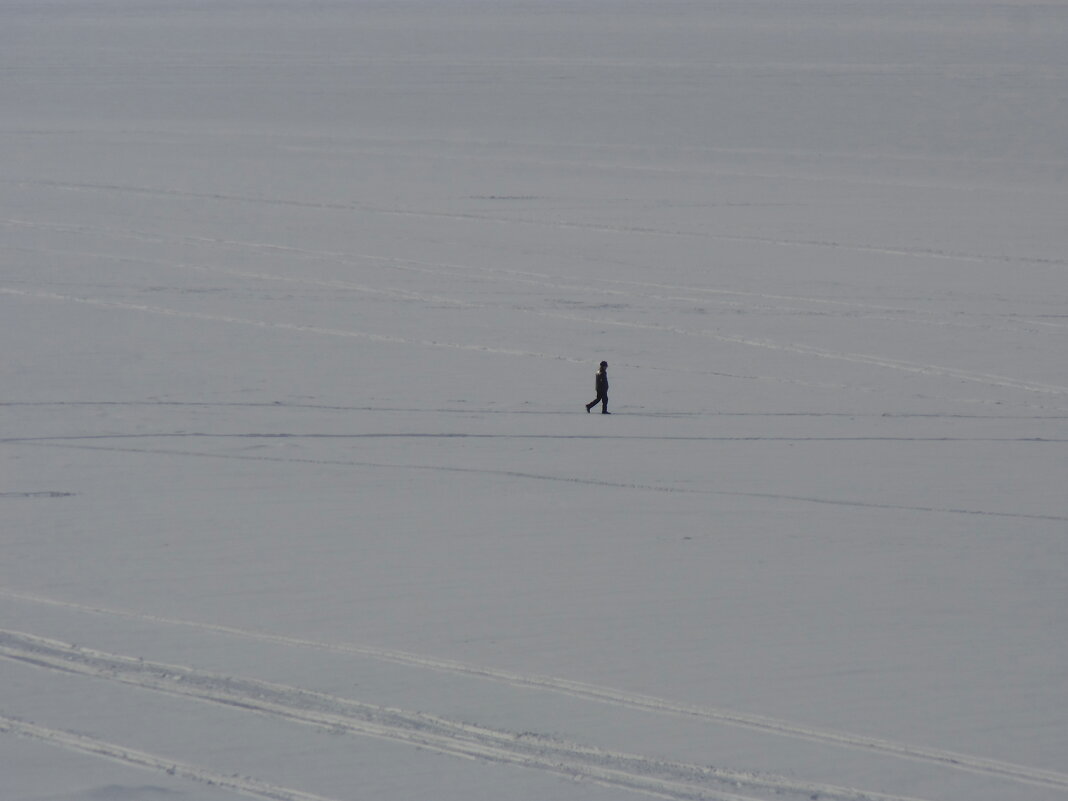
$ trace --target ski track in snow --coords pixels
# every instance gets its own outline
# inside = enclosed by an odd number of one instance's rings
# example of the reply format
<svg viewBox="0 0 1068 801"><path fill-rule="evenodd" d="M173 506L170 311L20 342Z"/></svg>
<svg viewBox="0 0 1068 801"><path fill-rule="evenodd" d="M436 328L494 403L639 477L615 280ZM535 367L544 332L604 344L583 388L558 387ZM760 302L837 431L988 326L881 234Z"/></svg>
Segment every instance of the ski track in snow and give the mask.
<svg viewBox="0 0 1068 801"><path fill-rule="evenodd" d="M913 801L905 797L778 777L682 763L588 747L546 736L500 731L422 713L378 706L314 691L252 679L211 673L183 666L158 663L81 647L16 631L0 630L0 657L37 667L129 685L142 689L215 704L342 733L380 738L460 757L523 767L669 799L707 799L711 801L753 801L754 796L736 794L735 788L770 793L777 796L792 794L850 801Z"/></svg>
<svg viewBox="0 0 1068 801"><path fill-rule="evenodd" d="M278 401L191 401L190 400L72 400L0 401L0 408L9 407L135 407L250 408L315 409L329 411L393 412L418 414L430 412L434 414L474 415L506 414L511 415L562 415L573 416L575 412L547 409L540 410L448 407L437 408L327 404L321 403ZM1020 415L1006 415L922 412L885 413L802 411L761 411L657 412L629 411L628 415L637 416L679 418L702 416L716 417L793 418L832 418L855 419L871 417L901 419L1028 420L1068 420L1068 415L1050 414Z"/></svg>
<svg viewBox="0 0 1068 801"><path fill-rule="evenodd" d="M187 439L257 439L332 440L390 439L583 440L663 441L672 442L941 442L1068 443L1068 438L1052 437L995 437L846 435L657 435L596 433L582 434L427 432L300 433L290 432L251 432L231 433L183 431L150 433L57 435L0 438L0 443L58 443L88 440Z"/></svg>
<svg viewBox="0 0 1068 801"><path fill-rule="evenodd" d="M398 269L426 272L438 276L478 276L479 280L504 281L585 294L603 294L667 302L692 301L694 296L735 298L728 305L744 304L751 311L761 308L749 305L755 300L774 304L775 311L784 311L783 303L803 304L795 313L813 313L808 307L840 310L853 316L860 314L901 323L1033 332L1036 326L1053 335L1068 326L1057 322L1028 320L1029 330L1003 323L948 320L916 311L849 300L795 296L649 282L603 279L595 286L561 282L543 274L526 271L471 267L467 265L304 249L290 246L186 236L180 242L288 253L304 258L326 259L345 264L376 262ZM587 324L635 329L687 337L706 338L726 344L792 353L802 356L834 360L1054 396L1068 394L1068 387L951 367L853 352L833 350L719 332L563 312L518 308L514 312ZM575 363L583 361L564 355L470 344L411 339L375 333L307 325L268 322L103 299L0 287L1 293L72 302L172 316L295 331L321 335L353 337L372 341L540 358ZM485 308L487 304L394 288L374 287L347 281L301 278L208 265L107 255L113 260L217 274L246 279L311 286L365 293L407 301L464 308ZM174 238L144 232L9 219L0 224L82 234L99 233L115 238L154 242L175 242ZM824 385L817 382L771 376L716 374L727 377L782 382L798 385ZM643 293L636 296L633 290L638 289L687 293L686 298ZM914 255L910 251L883 249L898 255ZM856 386L835 386L840 389L865 390Z"/></svg>
<svg viewBox="0 0 1068 801"><path fill-rule="evenodd" d="M690 336L704 337L731 344L781 351L826 359L832 359L918 374L923 374L1048 395L1068 395L1068 386L1049 384L954 368L842 351L834 351L792 343L780 343L741 336L720 334L709 330L690 330L677 327L580 316L562 313L538 312L544 316L621 327L660 331ZM212 314L143 304L6 287L0 287L0 294L43 300L79 303L103 308L127 310L173 317L288 331L307 334L353 338L375 342L470 351L510 356L527 357L582 364L587 360L565 355L468 343L460 343L408 338L350 329L333 328L304 324L274 322L227 315Z"/></svg>
<svg viewBox="0 0 1068 801"><path fill-rule="evenodd" d="M55 729L0 715L0 732L40 741L72 751L108 759L123 764L159 772L268 801L339 801L333 799L261 781L254 778L223 774L215 771L84 735Z"/></svg>
<svg viewBox="0 0 1068 801"><path fill-rule="evenodd" d="M71 191L94 192L161 197L187 198L219 202L357 212L393 216L440 218L461 221L595 231L614 234L634 234L647 236L699 238L714 241L748 242L787 247L817 248L959 261L1015 264L1068 265L1068 259L982 254L946 251L928 248L849 243L827 240L812 240L725 234L697 231L663 229L649 226L624 226L596 223L509 217L484 214L394 208L358 202L336 202L264 197L216 192L194 192L128 184L111 184L32 179L2 178L0 182L18 185L32 185Z"/></svg>
<svg viewBox="0 0 1068 801"><path fill-rule="evenodd" d="M1058 140L1065 67L1056 38L1068 19L1044 2L990 3L983 14L962 14L959 1L896 17L862 3L782 16L788 3L690 20L675 13L597 19L541 6L532 26L524 16L437 21L409 11L360 16L355 51L343 17L295 27L273 5L250 40L237 2L206 42L184 13L164 43L156 14L121 24L66 0L46 13L15 3L10 120L1 132L14 159L0 174L6 198L0 304L27 328L16 333L5 455L31 472L0 493L0 505L25 522L1 596L0 663L31 695L0 709L0 736L183 779L190 797L208 786L267 801L338 801L369 793L348 755L374 745L404 758L377 766L389 782L414 760L426 797L445 791L433 761L491 776L593 787L677 801L913 801L975 789L1009 799L1029 791L1068 800L1068 773L1047 739L1058 724L1049 648L1058 573L1038 548L1068 531L1068 507L1043 489L1068 438L1049 423L957 425L956 420L1068 420L1068 374L1057 358L1068 323L1059 306L1068 259L1055 215L1068 198ZM967 549L977 528L997 547L952 576L956 553L898 552L948 570L933 613L966 647L974 624L998 660L961 666L929 630L914 644L906 622L893 631L903 648L940 648L921 681L886 663L861 685L839 684L834 659L861 618L834 591L809 597L814 612L850 615L824 642L803 642L817 669L802 685L810 705L872 704L879 719L839 724L907 741L824 728L817 713L784 721L700 702L762 709L758 671L736 697L669 682L671 699L633 692L635 664L609 677L566 653L554 676L535 675L521 652L427 646L416 633L393 642L437 653L400 652L328 625L316 633L241 605L213 612L115 586L87 593L49 581L49 544L33 521L82 522L78 488L56 479L90 466L293 477L356 480L543 488L587 502L720 507L871 523L872 540L896 525L953 531L952 548ZM682 412L624 405L621 426L576 426L577 405L471 403L432 393L368 396L352 406L261 401L278 380L190 386L177 371L151 390L85 378L126 323L182 348L186 333L283 347L288 355L357 350L360 365L399 354L401 366L447 360L547 375L589 364L571 353L611 347L613 363L666 394L689 377L707 393ZM682 457L665 476L563 458L510 465L484 454L542 442L546 452L672 450ZM888 483L794 481L787 467L810 471L860 453ZM1003 616L987 617L948 585L976 574L1013 594ZM751 457L725 485L705 473L679 480L702 449ZM288 772L270 756L312 749L329 734L327 773ZM326 687L308 674L337 664L375 668L362 687L333 672ZM95 719L75 699L106 692L124 714ZM743 480L789 443L808 443L786 467ZM347 401L341 379L332 389L288 390L290 399ZM61 364L90 355L70 374L40 358L82 336ZM233 725L258 753L226 746L213 720ZM932 477L942 455L950 497L909 481ZM1021 674L1002 689L998 672L1022 644ZM717 412L723 398L735 408L781 404L798 412ZM1024 576L1005 573L996 548L1013 549ZM707 757L691 730L730 749ZM283 657L283 685L259 655ZM390 601L384 605L403 625L414 612ZM933 418L914 428L871 418ZM843 35L872 53L836 52ZM663 744L648 723L681 730ZM472 705L452 704L452 686L469 691ZM224 571L185 589L199 597ZM899 608L926 615L925 594ZM886 622L885 601L859 608ZM72 782L90 778L54 760ZM23 26L49 35L18 42Z"/></svg>
<svg viewBox="0 0 1068 801"><path fill-rule="evenodd" d="M77 493L51 490L45 491L12 491L0 492L0 498L20 498L24 499L35 498L60 498L73 497Z"/></svg>
<svg viewBox="0 0 1068 801"><path fill-rule="evenodd" d="M509 138L508 151L489 155L486 150L500 148L503 142L493 139L416 136L372 137L348 134L344 143L334 142L324 143L320 137L287 132L284 138L260 132L241 131L241 139L255 139L281 152L319 153L348 158L358 154L375 157L474 162L513 165L520 163L538 168L587 169L681 176L736 177L882 187L945 188L945 181L900 176L825 175L818 172L744 169L713 164L657 165L647 163L648 147L620 141L591 143L579 140ZM988 155L960 154L933 156L921 153L838 153L835 157L860 164L941 165L948 163L970 167L973 174L976 166L1018 163L1019 159ZM811 153L802 148L677 144L670 148L674 154L705 159L711 156L779 157L793 163ZM180 144L191 138L233 140L233 132L204 129L193 135L171 129L123 128L123 136L137 142ZM74 137L99 134L98 130L36 126L28 129L0 129L5 135ZM557 64L572 66L612 65L617 68L646 67L650 62L639 59L557 59ZM792 76L805 69L822 73L840 68L831 63L808 67L771 62L761 68L770 71L788 70ZM880 63L876 65L856 64L852 67L906 75L917 74L915 67ZM1030 165L1050 172L1068 165L1064 159L1046 158L1027 160ZM1016 189L1057 196L1065 191L1053 184L1042 188L1022 187ZM568 158L526 155L548 149L581 154ZM32 180L7 178L7 183L26 184ZM976 186L974 174L965 184ZM732 69L743 68L741 64L723 65ZM486 62L462 62L468 67ZM462 152L448 152L450 148L460 148ZM503 196L524 199L532 196ZM633 160L619 161L620 155ZM683 61L671 66L683 67Z"/></svg>
<svg viewBox="0 0 1068 801"><path fill-rule="evenodd" d="M895 323L1017 333L1059 335L1068 324L1016 315L957 312L950 318L931 312L838 299L749 292L708 287L658 284L600 278L598 286L566 283L519 270L495 270L366 254L329 253L291 247L185 237L184 242L191 240L217 245L237 245L241 247L293 253L307 259L329 259L341 264L356 265L362 262L380 262L393 269L428 273L437 278L452 277L538 287L580 296L605 295L619 299L658 302L692 308L696 297L732 310L753 313L787 313L799 316L838 316ZM342 280L287 276L208 264L101 253L0 245L7 250L38 255L80 257L91 255L117 262L250 280L365 294L405 302L462 309L491 309L493 304L393 287L381 287ZM764 343L701 329L696 330L650 324L638 326L619 320L511 306L511 311L518 314L551 317L598 325L627 326L686 336L709 336L734 344ZM609 288L610 285L688 293L683 296L638 293L631 289ZM164 242L162 238L146 234L130 238ZM66 230L67 226L53 226L57 230Z"/></svg>
<svg viewBox="0 0 1068 801"><path fill-rule="evenodd" d="M787 352L827 359L858 363L911 373L931 375L1032 392L1062 395L1068 393L1068 387L1056 385L1024 381L1002 376L928 364L888 358L867 354L828 350L795 343L780 343L770 340L723 334L706 329L692 330L673 326L598 318L593 319L557 312L541 312L544 316L613 326L655 331L663 331L688 336L705 337L726 343Z"/></svg>
<svg viewBox="0 0 1068 801"><path fill-rule="evenodd" d="M736 794L694 793L693 777L772 790L776 794L795 792L845 799L898 799L902 797L691 765L599 750L537 737L532 749L517 735L449 721L419 713L406 713L294 688L214 674L95 651L28 634L0 629L0 656L56 670L64 670L239 707L322 726L403 741L447 753L533 767L582 778L673 799L741 799ZM776 719L684 703L551 676L530 675L367 645L329 643L277 634L76 603L0 588L0 595L17 601L96 615L226 635L276 645L352 655L442 673L451 674L655 714L677 716L907 760L1068 792L1068 774L903 742L800 725ZM303 721L300 713L312 698L328 708ZM277 704L257 708L262 699L273 695ZM379 716L395 716L383 724Z"/></svg>
<svg viewBox="0 0 1068 801"><path fill-rule="evenodd" d="M18 295L56 301L64 301L178 317L185 317L306 333L349 337L393 344L413 345L493 353L500 355L523 356L574 363L584 363L584 360L564 355L525 351L511 351L483 346L433 341L415 341L405 338L355 331L289 324L270 323L248 319L218 316L100 299L64 295L57 293L35 292L9 287L0 287L0 294ZM798 386L829 387L834 389L873 392L877 390L858 386L775 376L733 374L720 371L711 371L689 367L685 369L657 366L624 364L628 367L642 367L658 371L692 373L742 379L782 383ZM584 322L609 323L591 318ZM526 310L516 309L517 312L526 313ZM533 313L543 315L543 311Z"/></svg>
<svg viewBox="0 0 1068 801"><path fill-rule="evenodd" d="M986 321L980 323L949 319L927 312L854 300L778 294L700 286L601 278L594 284L582 284L553 278L547 274L515 269L479 267L451 262L434 262L363 253L327 251L277 244L192 236L175 237L140 231L108 227L36 222L10 217L0 223L9 227L86 235L103 235L113 239L173 245L177 244L206 246L292 255L297 257L354 266L370 262L385 265L392 269L427 273L439 277L477 277L480 281L503 282L576 293L583 296L602 295L691 304L697 296L735 308L741 307L753 311L790 311L801 314L842 314L916 324L1033 332L1035 325L1049 330L1068 328L1068 324L1028 319L1029 329ZM430 296L407 290L373 287L352 282L288 276L170 260L97 254L114 261L156 265L163 268L190 270L248 279L346 290L466 308L485 308L487 304L436 295ZM8 247L12 250L84 256L85 250L74 252ZM634 293L637 289L684 293L680 296ZM519 312L543 314L529 309L514 309ZM955 317L969 317L968 313L958 312ZM792 309L784 304L797 304Z"/></svg>
<svg viewBox="0 0 1068 801"><path fill-rule="evenodd" d="M379 462L352 460L239 454L159 448L142 448L79 444L57 441L21 439L2 440L6 443L37 447L64 448L122 453L136 453L184 457L317 465L322 466L445 472L450 473L497 476L521 479L654 492L756 498L779 501L872 509L1030 520L1059 523L1068 522L1068 516L946 507L921 506L765 492L756 492L721 490L605 480L585 477L445 465Z"/></svg>
<svg viewBox="0 0 1068 801"><path fill-rule="evenodd" d="M271 322L246 318L179 310L156 306L65 295L56 293L34 292L11 288L0 287L0 294L6 294L79 303L102 307L128 310L174 317L242 325L312 334L360 339L383 343L412 345L489 353L500 355L532 357L584 364L586 360L572 357L525 350L501 348L484 345L443 342L432 340L417 340L349 329L327 328L320 326Z"/></svg>

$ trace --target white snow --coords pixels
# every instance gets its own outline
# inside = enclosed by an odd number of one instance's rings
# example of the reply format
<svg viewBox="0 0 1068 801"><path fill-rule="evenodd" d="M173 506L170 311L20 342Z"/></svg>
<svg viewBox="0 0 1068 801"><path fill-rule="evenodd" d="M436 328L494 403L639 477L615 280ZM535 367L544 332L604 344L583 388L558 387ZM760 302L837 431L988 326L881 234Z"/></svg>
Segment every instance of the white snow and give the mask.
<svg viewBox="0 0 1068 801"><path fill-rule="evenodd" d="M3 801L474 799L921 799L1042 801L1068 798L1068 228L1068 5L1032 0L657 2L642 0L155 1L5 0L0 6L0 791ZM599 360L609 361L611 418L585 414Z"/></svg>

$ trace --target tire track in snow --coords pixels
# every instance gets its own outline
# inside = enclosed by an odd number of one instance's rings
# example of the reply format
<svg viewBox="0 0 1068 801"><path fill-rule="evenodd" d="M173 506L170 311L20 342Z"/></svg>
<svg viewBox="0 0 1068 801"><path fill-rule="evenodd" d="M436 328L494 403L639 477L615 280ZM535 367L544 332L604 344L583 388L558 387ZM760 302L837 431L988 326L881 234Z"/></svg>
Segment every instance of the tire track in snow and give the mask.
<svg viewBox="0 0 1068 801"><path fill-rule="evenodd" d="M96 615L215 633L270 644L352 655L410 667L486 680L527 690L533 689L603 704L640 710L648 713L698 719L721 725L734 726L770 734L883 755L1068 792L1068 774L914 744L832 730L799 725L786 721L711 707L691 705L652 696L556 677L525 674L372 646L323 642L224 625L183 620L111 608L98 607L0 588L0 597Z"/></svg>
<svg viewBox="0 0 1068 801"><path fill-rule="evenodd" d="M755 797L734 792L736 788L779 796L792 794L848 801L916 801L905 797L760 774L694 765L588 747L541 735L519 734L449 720L428 714L378 706L305 689L103 652L20 632L0 629L0 657L40 668L114 682L182 698L188 698L343 733L395 741L449 755L528 768L667 799L713 801L755 801Z"/></svg>
<svg viewBox="0 0 1068 801"><path fill-rule="evenodd" d="M271 801L338 801L321 796L264 782L254 778L222 774L206 768L196 766L84 735L63 731L0 715L0 731L58 746L68 750L105 758L132 766L148 769L200 783Z"/></svg>

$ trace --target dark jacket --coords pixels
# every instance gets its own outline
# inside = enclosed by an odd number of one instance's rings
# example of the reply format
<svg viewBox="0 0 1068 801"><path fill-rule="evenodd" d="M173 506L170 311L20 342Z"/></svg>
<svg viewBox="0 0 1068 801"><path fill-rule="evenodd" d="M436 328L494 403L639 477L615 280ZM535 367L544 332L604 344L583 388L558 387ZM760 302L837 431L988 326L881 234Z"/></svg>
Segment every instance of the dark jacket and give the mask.
<svg viewBox="0 0 1068 801"><path fill-rule="evenodd" d="M595 379L595 388L598 396L602 396L607 394L609 388L609 384L607 374L603 372L597 372Z"/></svg>

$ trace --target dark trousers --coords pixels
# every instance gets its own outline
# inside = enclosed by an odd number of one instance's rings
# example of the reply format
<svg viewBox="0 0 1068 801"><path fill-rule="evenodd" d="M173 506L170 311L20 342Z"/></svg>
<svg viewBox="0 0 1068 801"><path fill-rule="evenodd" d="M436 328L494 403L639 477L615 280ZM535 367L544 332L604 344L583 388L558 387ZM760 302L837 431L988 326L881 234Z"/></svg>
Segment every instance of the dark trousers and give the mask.
<svg viewBox="0 0 1068 801"><path fill-rule="evenodd" d="M588 411L594 407L599 401L602 405L602 414L607 412L608 397L607 393L599 393L596 399L586 405Z"/></svg>

